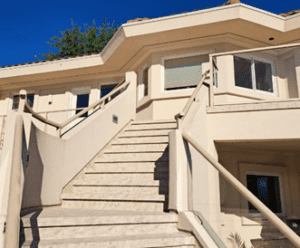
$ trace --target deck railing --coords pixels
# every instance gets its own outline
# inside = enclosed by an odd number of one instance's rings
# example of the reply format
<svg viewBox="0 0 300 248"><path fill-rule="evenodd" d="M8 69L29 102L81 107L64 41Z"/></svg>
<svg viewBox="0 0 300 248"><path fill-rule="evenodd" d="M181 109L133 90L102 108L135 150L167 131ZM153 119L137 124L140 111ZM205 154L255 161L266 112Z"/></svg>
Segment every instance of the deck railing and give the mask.
<svg viewBox="0 0 300 248"><path fill-rule="evenodd" d="M209 70L213 72L218 71L218 69L216 59L218 57L230 55L233 55L247 53L260 52L276 50L280 49L293 48L300 47L300 43L295 43L293 44L289 44L273 46L263 47L259 48L247 49L233 51L216 53L212 54L209 55ZM210 89L209 106L212 107L214 106L214 87L212 87L214 84L214 78L217 76L213 73L214 75L210 78L209 85L211 86Z"/></svg>
<svg viewBox="0 0 300 248"><path fill-rule="evenodd" d="M105 108L105 105L113 99L115 95L122 93L123 91L127 89L127 86L131 83L129 82L125 82L125 80L124 80L115 87L110 93L103 97L98 100L89 106L85 108L84 108L78 113L73 116L62 123L59 124L59 123L52 121L47 118L47 114L46 113L46 118L41 115L41 114L34 111L29 105L26 100L27 96L27 94L25 90L21 90L20 93L20 102L18 111L20 112L27 111L31 113L33 117L46 124L55 127L57 131L56 130L56 135L57 137L61 137L61 133L63 128L64 128L71 123L90 111L96 111L98 108L103 109ZM52 111L55 112L70 111L79 110L77 109L64 109L62 110ZM50 114L50 111L45 112Z"/></svg>

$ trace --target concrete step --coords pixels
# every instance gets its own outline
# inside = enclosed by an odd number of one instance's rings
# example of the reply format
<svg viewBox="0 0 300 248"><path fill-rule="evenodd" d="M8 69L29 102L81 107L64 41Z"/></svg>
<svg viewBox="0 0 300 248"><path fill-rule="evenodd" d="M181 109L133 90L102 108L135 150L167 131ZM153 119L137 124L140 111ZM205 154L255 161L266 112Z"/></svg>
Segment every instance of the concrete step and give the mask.
<svg viewBox="0 0 300 248"><path fill-rule="evenodd" d="M177 127L177 123L173 122L164 122L162 123L133 123L125 130L145 130L168 129L176 129Z"/></svg>
<svg viewBox="0 0 300 248"><path fill-rule="evenodd" d="M116 162L140 162L145 161L143 162L167 161L169 160L168 153L169 152L138 152L140 153L136 152L134 153L130 153L110 154L105 154L100 156L95 159L95 162L107 162L111 163Z"/></svg>
<svg viewBox="0 0 300 248"><path fill-rule="evenodd" d="M118 139L113 141L112 144L112 145L119 144L154 144L163 143L168 144L168 135L163 135L165 136L154 136L138 137L134 137L122 136L124 137L119 136Z"/></svg>
<svg viewBox="0 0 300 248"><path fill-rule="evenodd" d="M114 164L108 163L96 163L92 166L88 168L85 169L85 173L90 173L99 172L97 173L106 172L137 172L135 173L142 172L167 172L169 167L168 166L168 162L143 162L139 163L135 162L137 163L118 163Z"/></svg>
<svg viewBox="0 0 300 248"><path fill-rule="evenodd" d="M156 178L168 178L168 173L158 173L154 174L154 172L150 172L134 173L130 172L128 173L124 172L120 173L109 173L105 172L107 173L86 173L85 176L84 180L90 181L91 180L114 180L118 181L125 180L141 180L139 181L148 180L153 180Z"/></svg>
<svg viewBox="0 0 300 248"><path fill-rule="evenodd" d="M106 194L86 193L81 194L67 193L63 193L60 197L64 200L86 200L107 201L135 201L156 202L161 202L165 200L165 197L162 195L156 195L136 194L112 194L104 193Z"/></svg>
<svg viewBox="0 0 300 248"><path fill-rule="evenodd" d="M121 193L128 194L144 194L148 195L167 194L168 192L168 187L164 186L151 186L149 187L145 186L84 186L80 185L82 186L73 186L72 190L74 194L75 193L99 193L104 194L102 193L117 194L123 194Z"/></svg>
<svg viewBox="0 0 300 248"><path fill-rule="evenodd" d="M169 132L173 130L174 129L162 129L158 130L141 130L137 131L133 130L126 130L118 136L121 137L143 137L160 136L168 136Z"/></svg>
<svg viewBox="0 0 300 248"><path fill-rule="evenodd" d="M131 122L131 125L137 125L150 124L154 124L158 123L156 124L165 123L177 123L175 119L167 119L163 120L144 120L136 121L136 120Z"/></svg>
<svg viewBox="0 0 300 248"><path fill-rule="evenodd" d="M168 144L166 143L159 143L157 144L129 144L123 145L115 144L117 145L112 145L111 149L105 150L104 153L113 153L132 152L163 152L168 148Z"/></svg>
<svg viewBox="0 0 300 248"><path fill-rule="evenodd" d="M44 248L101 248L148 248L152 247L159 248L175 247L188 248L194 247L195 243L194 237L190 234L185 233L181 232L177 232L173 233L157 234L133 235L117 236L115 235L107 237L82 238L58 239L37 241L35 246L30 240L25 242L22 247L35 248L35 247Z"/></svg>
<svg viewBox="0 0 300 248"><path fill-rule="evenodd" d="M76 238L97 237L103 237L112 236L116 234L119 236L130 235L136 235L162 233L172 233L177 232L177 214L135 212L129 211L112 211L82 210L76 209L72 210L59 208L54 210L48 211L45 214L43 210L40 212L36 211L22 217L25 240L43 240Z"/></svg>
<svg viewBox="0 0 300 248"><path fill-rule="evenodd" d="M80 186L140 186L138 187L145 186L154 187L158 186L163 183L157 180L146 181L134 180L124 180L120 181L102 180L90 180L88 181L84 180L80 179L82 180L75 180L73 181L73 185Z"/></svg>
<svg viewBox="0 0 300 248"><path fill-rule="evenodd" d="M73 200L69 199L70 200L63 200L62 203L62 207L65 208L70 208L75 209L73 208L79 209L77 208L90 209L107 210L130 211L148 211L161 212L163 211L165 206L164 202L160 202L140 201L130 201L124 200L126 201L118 200L81 200L77 199Z"/></svg>

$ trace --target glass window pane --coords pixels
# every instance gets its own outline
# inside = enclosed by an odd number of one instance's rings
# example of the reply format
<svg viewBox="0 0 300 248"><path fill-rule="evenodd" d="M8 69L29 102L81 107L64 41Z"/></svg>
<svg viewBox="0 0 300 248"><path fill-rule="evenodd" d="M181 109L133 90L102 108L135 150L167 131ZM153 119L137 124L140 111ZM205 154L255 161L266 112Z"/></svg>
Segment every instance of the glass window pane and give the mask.
<svg viewBox="0 0 300 248"><path fill-rule="evenodd" d="M235 80L235 85L241 87L247 88L249 89L253 89L252 77L251 68L251 60L238 57L235 56L234 58L234 62Z"/></svg>
<svg viewBox="0 0 300 248"><path fill-rule="evenodd" d="M261 201L272 211L275 213L281 213L282 211L281 200L279 182L279 178L276 176L269 176L251 175L247 175L247 188ZM255 206L254 206L249 202L248 201L248 206L250 214L251 213L259 213Z"/></svg>
<svg viewBox="0 0 300 248"><path fill-rule="evenodd" d="M116 86L116 84L112 84L108 85L101 85L100 98L101 98L105 96L111 92Z"/></svg>
<svg viewBox="0 0 300 248"><path fill-rule="evenodd" d="M144 88L144 92L143 96L147 96L148 94L148 69L149 71L148 66L147 68L143 70L143 76L142 74Z"/></svg>
<svg viewBox="0 0 300 248"><path fill-rule="evenodd" d="M12 110L17 110L18 108L20 96L18 95L14 95L13 98Z"/></svg>
<svg viewBox="0 0 300 248"><path fill-rule="evenodd" d="M208 58L207 54L202 56L196 56L176 59L166 60L165 63L165 89L167 90L179 88L186 88L195 87L199 82L202 77L202 62L208 62Z"/></svg>
<svg viewBox="0 0 300 248"><path fill-rule="evenodd" d="M118 84L111 84L109 85L101 85L100 92L100 98L104 97L105 96L111 92L117 85ZM111 96L111 100L117 96L118 94L119 96L119 92L115 93L115 94ZM108 99L106 99L105 102L105 104L108 103Z"/></svg>
<svg viewBox="0 0 300 248"><path fill-rule="evenodd" d="M270 92L273 92L272 73L271 64L258 61L255 61L255 70L256 84L256 88L259 90Z"/></svg>
<svg viewBox="0 0 300 248"><path fill-rule="evenodd" d="M34 94L28 94L27 97L27 102L31 108L33 108L34 98Z"/></svg>
<svg viewBox="0 0 300 248"><path fill-rule="evenodd" d="M83 108L87 107L89 104L89 94L84 94L80 95L77 95L77 99L76 108ZM79 116L82 117L87 117L88 115L88 113L83 114L85 115ZM82 111L82 109L80 110L76 110L76 114L80 112L81 111Z"/></svg>

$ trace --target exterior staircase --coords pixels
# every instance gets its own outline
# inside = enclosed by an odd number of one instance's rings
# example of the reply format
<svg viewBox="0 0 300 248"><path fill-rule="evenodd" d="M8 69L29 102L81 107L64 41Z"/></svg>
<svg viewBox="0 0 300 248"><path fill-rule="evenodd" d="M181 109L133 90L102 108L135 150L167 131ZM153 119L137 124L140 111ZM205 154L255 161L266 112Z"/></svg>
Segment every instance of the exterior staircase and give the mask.
<svg viewBox="0 0 300 248"><path fill-rule="evenodd" d="M183 248L198 247L194 238L190 233L180 232L177 228L178 216L174 213L168 213L168 174L169 170L168 155L168 132L176 128L176 122L172 121L159 121L133 122L128 125L67 185L61 195L62 203L61 207L23 212L22 217L23 230L21 242L23 247L48 247L86 247L100 248L113 247L131 248L138 247L179 247Z"/></svg>

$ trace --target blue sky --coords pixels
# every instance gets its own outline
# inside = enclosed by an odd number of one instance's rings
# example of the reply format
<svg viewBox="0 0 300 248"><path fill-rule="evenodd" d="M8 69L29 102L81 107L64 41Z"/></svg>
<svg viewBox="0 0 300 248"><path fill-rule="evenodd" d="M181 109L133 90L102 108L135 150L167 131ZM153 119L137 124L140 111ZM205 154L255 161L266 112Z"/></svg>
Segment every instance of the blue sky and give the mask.
<svg viewBox="0 0 300 248"><path fill-rule="evenodd" d="M104 21L104 17L107 16L109 22L116 21L114 22L121 25L130 19L134 19L138 17L147 17L151 18L173 14L177 14L186 11L192 11L196 9L204 9L207 7L214 7L224 3L226 0L197 1L193 0L132 0L128 1L112 0L105 1L97 0L59 0L45 1L21 0L17 1L13 0L2 0L0 7L0 66L11 65L36 61L33 55L39 55L39 53L48 53L51 48L45 42L55 35L60 36L59 32L71 27L71 17L78 25L83 27L83 22L91 25L94 19L98 27ZM272 1L268 0L243 0L240 2L277 14L287 12L293 10L300 9L300 1L290 0L281 1L277 0ZM38 56L42 59L44 57Z"/></svg>

